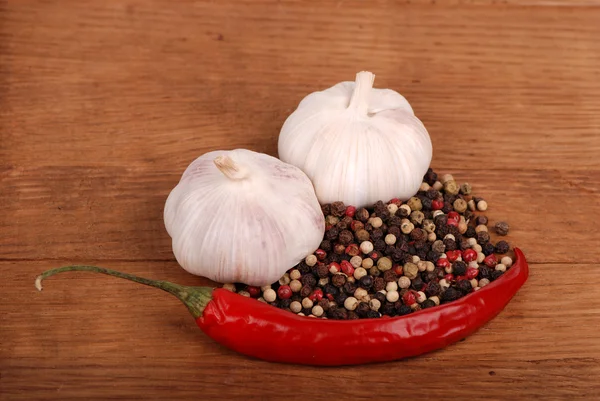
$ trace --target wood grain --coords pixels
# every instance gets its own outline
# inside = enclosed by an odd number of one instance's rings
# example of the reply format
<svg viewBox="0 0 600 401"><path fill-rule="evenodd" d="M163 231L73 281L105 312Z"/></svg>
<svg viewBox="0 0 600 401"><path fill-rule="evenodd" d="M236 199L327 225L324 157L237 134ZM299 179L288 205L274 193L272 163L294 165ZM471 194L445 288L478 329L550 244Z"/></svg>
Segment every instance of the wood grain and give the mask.
<svg viewBox="0 0 600 401"><path fill-rule="evenodd" d="M600 317L597 259L600 217L600 1L489 0L307 1L291 0L196 1L122 0L106 2L25 0L0 2L0 313L0 400L149 399L319 399L332 396L347 398L494 399L594 399L600 389L600 343L593 323ZM376 72L376 86L394 88L407 97L430 132L434 145L434 167L473 184L476 193L488 200L491 221L506 220L513 226L508 240L522 248L531 262L531 279L499 316L466 341L416 359L368 366L324 369L271 364L246 358L220 347L197 329L184 308L164 293L110 278L76 274L49 279L43 293L34 292L33 279L41 270L71 262L91 263L190 285L207 283L176 266L162 220L163 203L185 167L197 156L211 150L243 147L276 155L277 132L304 95L352 78L363 68Z"/></svg>

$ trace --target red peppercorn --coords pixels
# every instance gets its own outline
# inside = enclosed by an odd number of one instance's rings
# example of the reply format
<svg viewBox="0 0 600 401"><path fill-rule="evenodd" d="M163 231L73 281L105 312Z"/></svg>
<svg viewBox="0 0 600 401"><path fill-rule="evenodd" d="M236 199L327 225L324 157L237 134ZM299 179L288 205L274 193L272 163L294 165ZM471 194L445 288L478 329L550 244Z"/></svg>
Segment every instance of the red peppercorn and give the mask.
<svg viewBox="0 0 600 401"><path fill-rule="evenodd" d="M496 266L497 262L495 255L491 254L484 259L484 264L489 267L492 268Z"/></svg>
<svg viewBox="0 0 600 401"><path fill-rule="evenodd" d="M325 230L328 231L334 226L332 225L327 224L325 227Z"/></svg>
<svg viewBox="0 0 600 401"><path fill-rule="evenodd" d="M322 289L318 288L317 288L309 295L309 299L310 299L313 301L319 301L324 298L323 297L324 295Z"/></svg>
<svg viewBox="0 0 600 401"><path fill-rule="evenodd" d="M292 291L289 285L283 285L279 287L277 291L277 294L280 299L287 299L291 298L292 294Z"/></svg>
<svg viewBox="0 0 600 401"><path fill-rule="evenodd" d="M387 203L391 204L395 204L396 206L400 206L402 204L401 200L397 198L394 198L392 199Z"/></svg>
<svg viewBox="0 0 600 401"><path fill-rule="evenodd" d="M474 268L468 268L467 271L466 276L469 280L477 277L479 272L479 270Z"/></svg>
<svg viewBox="0 0 600 401"><path fill-rule="evenodd" d="M339 273L341 271L341 267L339 264L335 262L331 262L328 266L329 270L331 274Z"/></svg>
<svg viewBox="0 0 600 401"><path fill-rule="evenodd" d="M380 257L381 256L379 252L374 251L370 253L369 256L375 263Z"/></svg>
<svg viewBox="0 0 600 401"><path fill-rule="evenodd" d="M477 253L475 250L471 249L467 249L463 251L463 259L465 262L469 262L473 261L477 259Z"/></svg>
<svg viewBox="0 0 600 401"><path fill-rule="evenodd" d="M360 254L360 250L358 245L356 244L351 244L347 246L345 250L345 253L350 256L356 256Z"/></svg>
<svg viewBox="0 0 600 401"><path fill-rule="evenodd" d="M402 297L403 302L404 304L409 306L415 304L416 302L416 297L413 291L407 291Z"/></svg>
<svg viewBox="0 0 600 401"><path fill-rule="evenodd" d="M334 301L335 298L334 297L332 294L327 294L326 296L329 301Z"/></svg>
<svg viewBox="0 0 600 401"><path fill-rule="evenodd" d="M315 252L315 257L316 255L317 259L322 261L323 260L326 258L327 254L325 251L321 249L317 249Z"/></svg>
<svg viewBox="0 0 600 401"><path fill-rule="evenodd" d="M444 203L443 199L434 199L431 204L433 210L440 210L444 207Z"/></svg>
<svg viewBox="0 0 600 401"><path fill-rule="evenodd" d="M395 264L392 269L393 269L394 273L398 276L402 276L403 274L403 266L399 264Z"/></svg>
<svg viewBox="0 0 600 401"><path fill-rule="evenodd" d="M455 211L450 211L447 216L448 220L454 220L458 222L460 219L460 215Z"/></svg>
<svg viewBox="0 0 600 401"><path fill-rule="evenodd" d="M260 287L254 286L248 286L246 289L246 290L250 295L252 298L256 298L260 295L261 291Z"/></svg>
<svg viewBox="0 0 600 401"><path fill-rule="evenodd" d="M452 219L448 219L447 221L447 225L449 226L458 227L458 223L459 224L457 220Z"/></svg>
<svg viewBox="0 0 600 401"><path fill-rule="evenodd" d="M453 281L454 279L454 275L452 274L446 274L444 277L445 280L449 282Z"/></svg>
<svg viewBox="0 0 600 401"><path fill-rule="evenodd" d="M455 251L447 251L446 254L448 261L453 262L455 262L461 254L461 251L457 250L453 250Z"/></svg>
<svg viewBox="0 0 600 401"><path fill-rule="evenodd" d="M348 276L353 276L354 272L354 268L350 263L349 261L343 260L340 265L341 267L342 272L346 274Z"/></svg>
<svg viewBox="0 0 600 401"><path fill-rule="evenodd" d="M443 268L450 267L450 261L446 258L439 258L436 262L436 266L440 268Z"/></svg>
<svg viewBox="0 0 600 401"><path fill-rule="evenodd" d="M353 206L347 206L345 211L345 215L349 217L354 217L356 210L357 209Z"/></svg>

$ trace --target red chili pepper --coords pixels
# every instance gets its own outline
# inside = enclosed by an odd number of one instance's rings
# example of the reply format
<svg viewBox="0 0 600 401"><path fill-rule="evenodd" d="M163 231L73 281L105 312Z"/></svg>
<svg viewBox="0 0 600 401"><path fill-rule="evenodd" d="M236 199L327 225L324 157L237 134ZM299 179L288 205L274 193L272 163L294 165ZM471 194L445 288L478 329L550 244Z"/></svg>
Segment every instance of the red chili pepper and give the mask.
<svg viewBox="0 0 600 401"><path fill-rule="evenodd" d="M499 314L528 278L528 265L522 252L515 247L515 262L501 277L477 291L450 303L425 309L403 316L341 321L302 317L226 290L203 287L186 287L167 282L150 280L115 271L92 266L69 266L47 271L37 278L36 287L41 290L41 280L60 272L73 271L89 271L115 276L158 288L168 292L180 299L188 308L200 328L215 341L240 353L269 361L313 365L353 365L363 363L390 361L418 355L448 346L468 336Z"/></svg>

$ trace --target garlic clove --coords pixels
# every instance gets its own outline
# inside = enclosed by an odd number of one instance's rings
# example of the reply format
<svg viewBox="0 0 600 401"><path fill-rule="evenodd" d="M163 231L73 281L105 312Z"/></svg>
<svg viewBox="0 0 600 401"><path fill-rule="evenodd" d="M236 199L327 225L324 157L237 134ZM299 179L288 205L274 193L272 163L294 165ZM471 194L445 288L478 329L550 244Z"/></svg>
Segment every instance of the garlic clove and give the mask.
<svg viewBox="0 0 600 401"><path fill-rule="evenodd" d="M165 205L164 218L167 231L172 238L173 251L179 264L190 273L207 277L217 282L241 282L251 285L265 285L277 281L285 271L295 265L319 246L324 233L324 219L311 182L302 171L273 157L243 149L230 151L217 151L208 153L198 158L187 168L178 184L171 192Z"/></svg>

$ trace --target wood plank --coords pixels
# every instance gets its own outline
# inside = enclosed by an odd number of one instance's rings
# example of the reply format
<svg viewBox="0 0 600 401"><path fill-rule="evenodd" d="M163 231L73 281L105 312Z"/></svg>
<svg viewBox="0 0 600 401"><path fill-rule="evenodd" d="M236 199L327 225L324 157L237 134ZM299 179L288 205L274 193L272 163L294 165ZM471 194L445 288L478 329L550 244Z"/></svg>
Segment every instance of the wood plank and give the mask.
<svg viewBox="0 0 600 401"><path fill-rule="evenodd" d="M531 265L531 278L504 311L481 330L464 341L437 352L409 360L368 366L323 369L272 364L247 358L220 347L198 330L184 307L164 293L120 280L83 273L66 274L48 279L41 294L34 290L33 281L38 272L67 261L54 262L0 262L0 276L5 278L0 296L0 357L0 382L3 394L12 399L59 399L125 397L129 398L162 399L167 392L170 399L185 399L196 393L216 399L256 399L277 398L284 392L291 399L305 399L333 391L340 396L362 398L374 393L387 397L397 395L400 387L404 395L432 398L461 398L528 399L542 396L546 399L593 399L600 388L600 344L592 322L600 319L600 297L596 296L600 272L593 264L576 266L572 275L564 275L565 264ZM172 263L111 263L105 265L132 273L194 285L206 283L189 275Z"/></svg>
<svg viewBox="0 0 600 401"><path fill-rule="evenodd" d="M59 259L70 258L74 261L85 259L173 260L170 240L164 228L162 213L167 194L176 184L185 166L149 168L104 167L98 168L50 167L6 170L0 174L0 180L4 189L0 202L4 212L0 217L0 257L5 260L22 259ZM597 255L590 251L590 243L600 243L600 233L589 225L600 213L600 203L596 201L600 191L600 170L575 172L538 170L524 171L507 168L503 170L462 170L440 169L442 173L451 172L459 182L469 181L474 187L474 193L486 199L490 207L486 213L492 225L497 221L508 221L512 228L507 240L523 249L532 262L594 263Z"/></svg>
<svg viewBox="0 0 600 401"><path fill-rule="evenodd" d="M385 2L374 8L360 2L305 4L301 2L229 3L225 2L165 3L136 0L102 3L87 1L73 2L20 2L4 7L0 35L1 68L0 131L0 159L5 166L18 167L56 165L83 166L177 166L206 151L221 148L246 147L275 155L279 128L304 95L343 80L351 80L361 68L375 71L378 86L394 88L407 96L431 133L437 156L456 168L504 168L511 165L526 169L587 169L596 167L595 157L600 151L600 106L597 94L600 89L600 74L596 67L600 61L600 8L528 7L447 7Z"/></svg>

